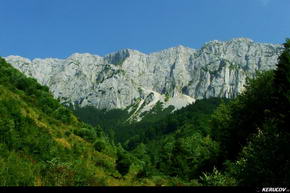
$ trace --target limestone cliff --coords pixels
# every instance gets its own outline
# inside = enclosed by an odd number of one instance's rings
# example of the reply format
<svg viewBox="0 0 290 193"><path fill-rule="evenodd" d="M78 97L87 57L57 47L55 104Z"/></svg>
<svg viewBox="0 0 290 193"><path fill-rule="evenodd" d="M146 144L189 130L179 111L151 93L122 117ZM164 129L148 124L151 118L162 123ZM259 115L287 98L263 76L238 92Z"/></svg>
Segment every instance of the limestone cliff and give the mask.
<svg viewBox="0 0 290 193"><path fill-rule="evenodd" d="M222 42L217 40L206 43L202 48L197 50L181 46L176 47L149 54L145 54L135 50L127 49L121 50L103 57L90 54L80 54L76 53L65 59L55 59L51 58L30 60L19 56L9 56L5 59L18 69L27 75L35 78L42 84L48 86L53 93L55 97L60 99L64 103L77 104L81 106L91 105L101 109L125 108L131 105L138 103L140 108L144 111L149 110L159 101L163 102L165 107L172 105L179 108L193 102L197 99L208 97L233 97L243 90L246 78L254 76L256 72L275 68L277 59L283 48L282 45L277 45L253 42L252 40L244 38L238 38L230 41Z"/></svg>

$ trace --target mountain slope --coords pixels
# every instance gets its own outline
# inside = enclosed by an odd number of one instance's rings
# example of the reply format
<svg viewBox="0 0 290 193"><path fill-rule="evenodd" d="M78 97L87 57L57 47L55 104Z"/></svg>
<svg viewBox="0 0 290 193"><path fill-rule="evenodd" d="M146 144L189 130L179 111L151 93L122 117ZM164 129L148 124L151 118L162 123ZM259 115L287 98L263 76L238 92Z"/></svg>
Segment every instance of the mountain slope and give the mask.
<svg viewBox="0 0 290 193"><path fill-rule="evenodd" d="M127 154L121 147L112 145L99 127L94 128L81 122L65 107L52 97L47 88L38 84L33 78L28 78L3 60L5 59L0 58L0 156L0 186L37 186L41 185L52 186L62 185L60 186L72 185L76 186L85 185L142 185L141 181L132 180L132 178L138 170L138 160L131 164L126 164L127 168L119 168L125 165L121 162Z"/></svg>
<svg viewBox="0 0 290 193"><path fill-rule="evenodd" d="M234 97L242 90L247 76L253 77L257 70L261 71L275 68L275 64L278 56L283 49L281 45L277 45L256 43L251 40L243 38L238 38L227 42L213 41L206 44L198 50L180 46L149 54L145 54L138 51L127 49L121 50L103 57L89 54L74 54L66 59L37 59L31 60L17 56L12 56L6 57L7 61L24 73L37 79L40 84L48 86L56 98L59 98L61 102L82 106L93 106L99 109L112 109L119 108L124 109L132 104L141 107L139 114L151 109L155 106L158 101L163 102L165 108L172 105L177 109L192 103L197 99L213 97Z"/></svg>

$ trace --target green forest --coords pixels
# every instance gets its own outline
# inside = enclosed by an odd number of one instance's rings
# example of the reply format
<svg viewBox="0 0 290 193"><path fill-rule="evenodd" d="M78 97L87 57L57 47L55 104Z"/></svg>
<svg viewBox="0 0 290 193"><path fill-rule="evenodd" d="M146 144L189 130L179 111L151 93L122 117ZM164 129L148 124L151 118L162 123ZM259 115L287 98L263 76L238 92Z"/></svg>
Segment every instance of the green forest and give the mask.
<svg viewBox="0 0 290 193"><path fill-rule="evenodd" d="M217 98L202 99L179 110L172 112L172 108L163 109L160 102L138 122L127 122L130 115L127 110L98 110L91 107L66 107L53 97L48 88L37 83L35 79L27 77L7 63L4 59L0 58L0 186L277 186L288 186L290 181L290 44L289 38L284 44L284 51L280 56L275 70L257 72L256 78L248 79L243 92L233 99Z"/></svg>

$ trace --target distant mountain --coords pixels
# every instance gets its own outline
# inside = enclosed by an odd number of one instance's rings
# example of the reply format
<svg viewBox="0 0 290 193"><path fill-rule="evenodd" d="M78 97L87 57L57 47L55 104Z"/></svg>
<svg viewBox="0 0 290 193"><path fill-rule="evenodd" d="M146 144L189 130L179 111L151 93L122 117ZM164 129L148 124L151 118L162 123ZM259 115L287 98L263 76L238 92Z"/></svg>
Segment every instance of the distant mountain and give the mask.
<svg viewBox="0 0 290 193"><path fill-rule="evenodd" d="M86 53L82 54L76 53L65 59L55 59L51 58L30 60L19 56L9 56L4 58L15 67L27 75L35 78L43 85L47 85L53 93L55 97L60 99L62 103L82 106L93 106L99 109L113 109L117 108L134 110L138 115L153 108L158 101L163 102L165 108L172 105L177 109L192 103L197 99L213 97L221 97L232 98L242 91L247 77L253 77L257 71L262 71L275 68L276 61L283 49L282 45L277 45L262 43L257 43L249 39L243 38L238 38L224 42L215 40L207 43L200 49L197 50L181 46L176 47L149 54L145 54L135 50L127 49L121 50L107 55L103 57ZM129 108L133 106L138 108Z"/></svg>

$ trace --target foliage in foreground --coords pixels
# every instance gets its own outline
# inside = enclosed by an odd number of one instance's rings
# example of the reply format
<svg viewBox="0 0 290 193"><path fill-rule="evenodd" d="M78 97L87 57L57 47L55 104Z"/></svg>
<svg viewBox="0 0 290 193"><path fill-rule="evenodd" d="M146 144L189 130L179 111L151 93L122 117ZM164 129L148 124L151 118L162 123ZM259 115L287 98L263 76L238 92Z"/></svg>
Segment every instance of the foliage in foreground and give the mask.
<svg viewBox="0 0 290 193"><path fill-rule="evenodd" d="M221 150L220 161L225 166L219 168L223 171L223 175L229 176L235 179L238 185L249 186L288 186L290 177L290 154L289 150L290 142L290 134L289 132L290 118L290 40L287 40L284 51L280 57L276 70L267 72L261 74L255 79L250 80L247 85L246 91L239 96L227 105L220 106L214 114L212 119L213 135L214 139L220 143Z"/></svg>

